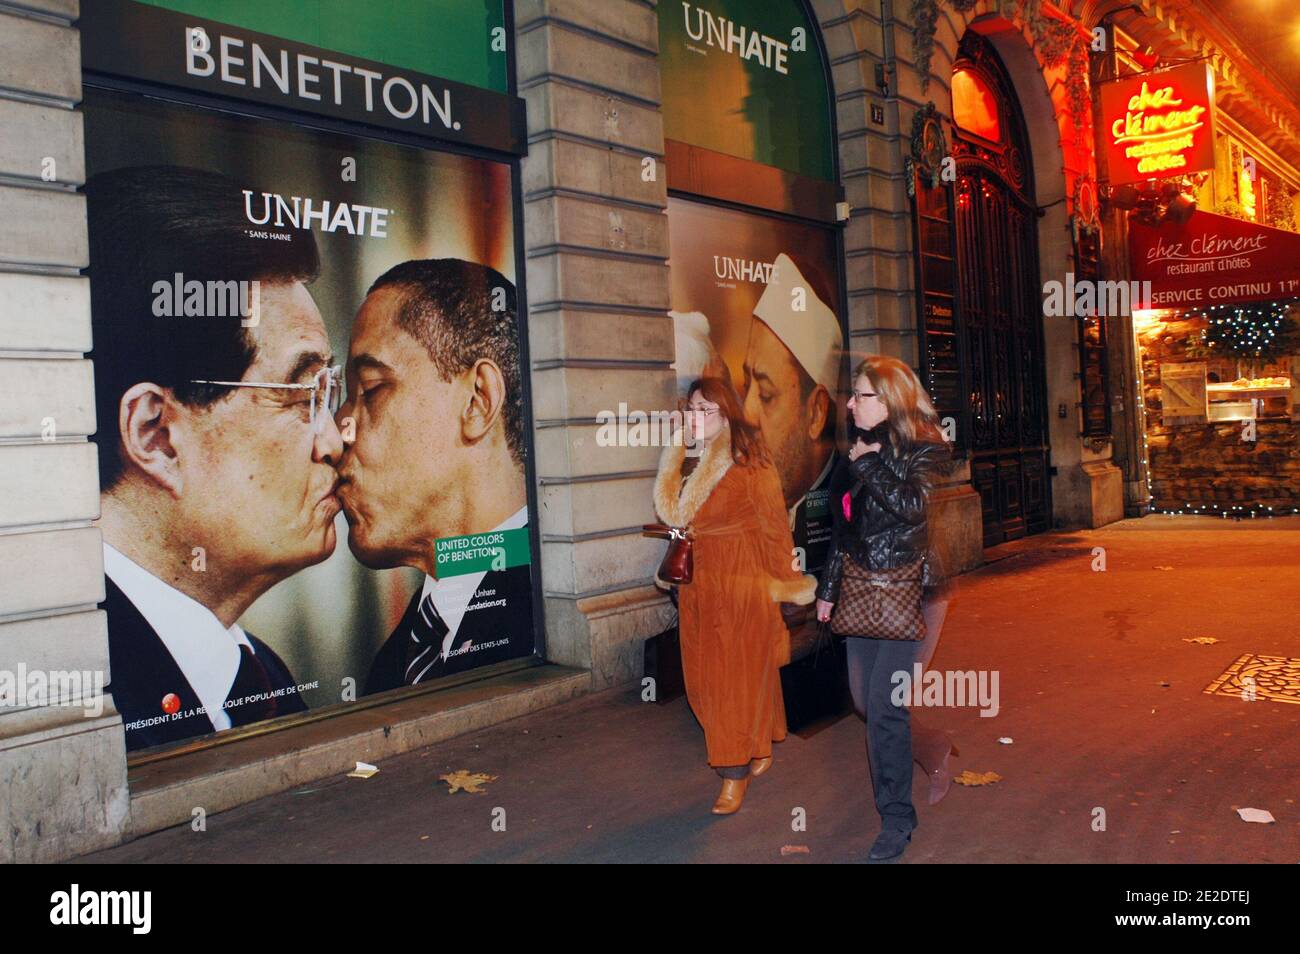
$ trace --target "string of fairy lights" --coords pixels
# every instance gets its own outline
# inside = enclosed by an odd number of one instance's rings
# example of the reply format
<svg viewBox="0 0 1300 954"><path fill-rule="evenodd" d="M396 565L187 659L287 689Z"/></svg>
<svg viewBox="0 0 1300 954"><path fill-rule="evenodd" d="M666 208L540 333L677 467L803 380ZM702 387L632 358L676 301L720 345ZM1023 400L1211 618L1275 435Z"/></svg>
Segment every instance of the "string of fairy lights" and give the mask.
<svg viewBox="0 0 1300 954"><path fill-rule="evenodd" d="M1208 348L1217 348L1219 354L1237 358L1274 359L1294 349L1297 343L1297 325L1289 313L1300 297L1253 304L1225 304L1211 305L1196 313L1208 322L1201 334L1201 341ZM1219 516L1225 519L1267 518L1300 514L1300 507L1253 504L1187 504L1173 509L1152 506L1154 496L1148 491L1147 503L1150 512L1167 515ZM1146 470L1150 455L1146 431L1146 410L1140 361L1136 386L1139 420L1143 421L1141 464ZM1150 487L1149 472L1146 483Z"/></svg>
<svg viewBox="0 0 1300 954"><path fill-rule="evenodd" d="M1263 517L1266 519L1272 517L1300 514L1300 507L1276 507L1260 505L1230 505L1206 504L1202 505L1186 504L1183 508L1173 509L1151 507L1150 512L1169 515L1185 515L1220 516L1226 519L1234 519ZM1152 499L1149 494L1148 501Z"/></svg>
<svg viewBox="0 0 1300 954"><path fill-rule="evenodd" d="M1273 359L1282 356L1294 342L1295 324L1288 311L1300 298L1253 304L1212 304L1198 313L1208 322L1201 334L1201 340L1209 348L1219 348L1219 352L1236 357Z"/></svg>

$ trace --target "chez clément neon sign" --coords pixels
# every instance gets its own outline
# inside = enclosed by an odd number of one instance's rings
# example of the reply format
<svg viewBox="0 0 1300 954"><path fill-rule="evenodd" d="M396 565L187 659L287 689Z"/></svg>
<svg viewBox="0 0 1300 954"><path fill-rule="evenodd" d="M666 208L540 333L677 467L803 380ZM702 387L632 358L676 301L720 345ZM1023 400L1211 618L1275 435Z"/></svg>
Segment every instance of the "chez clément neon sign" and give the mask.
<svg viewBox="0 0 1300 954"><path fill-rule="evenodd" d="M1211 98L1208 71L1202 63L1189 65L1154 75L1148 74L1116 82L1103 89L1103 109L1109 122L1111 171L1111 184L1201 170L1213 166Z"/></svg>

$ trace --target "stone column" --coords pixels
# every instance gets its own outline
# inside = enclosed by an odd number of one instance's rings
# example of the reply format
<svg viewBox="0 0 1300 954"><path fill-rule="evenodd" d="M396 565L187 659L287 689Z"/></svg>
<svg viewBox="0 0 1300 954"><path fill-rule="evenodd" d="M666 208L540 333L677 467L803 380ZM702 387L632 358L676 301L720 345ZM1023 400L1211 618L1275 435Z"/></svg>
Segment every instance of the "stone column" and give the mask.
<svg viewBox="0 0 1300 954"><path fill-rule="evenodd" d="M0 709L0 862L56 860L117 843L129 817L122 721L102 687L109 673L105 614L95 608L104 595L100 534L92 525L99 509L96 454L89 438L96 430L92 367L85 355L92 346L88 281L78 273L88 262L85 199L75 191L84 179L79 35L71 25L78 15L78 0L24 0L23 7L0 10L0 669L20 695ZM52 676L49 697L34 701L25 690Z"/></svg>
<svg viewBox="0 0 1300 954"><path fill-rule="evenodd" d="M643 641L671 624L673 608L651 583L664 543L640 536L640 525L653 520L652 488L659 447L601 446L597 420L602 411L669 409L675 396L673 328L668 309L666 190L655 6L635 0L520 0L515 4L519 93L527 103L529 150L522 172L529 337L548 660L591 669L594 690L641 677Z"/></svg>
<svg viewBox="0 0 1300 954"><path fill-rule="evenodd" d="M918 321L912 236L912 207L907 193L904 167L915 113L932 98L943 115L951 114L947 84L933 79L927 91L921 89L920 75L910 62L911 28L897 19L892 0L814 0L813 8L822 29L830 65L838 128L840 170L851 212L844 238L851 363L870 353L888 354L919 367ZM947 569L957 574L982 563L982 521L979 497L970 484L969 462L962 461L934 495L933 531ZM936 44L936 61L950 71L952 61L943 59L943 44ZM941 36L955 34L951 22L941 22ZM877 67L884 67L885 89L877 81Z"/></svg>

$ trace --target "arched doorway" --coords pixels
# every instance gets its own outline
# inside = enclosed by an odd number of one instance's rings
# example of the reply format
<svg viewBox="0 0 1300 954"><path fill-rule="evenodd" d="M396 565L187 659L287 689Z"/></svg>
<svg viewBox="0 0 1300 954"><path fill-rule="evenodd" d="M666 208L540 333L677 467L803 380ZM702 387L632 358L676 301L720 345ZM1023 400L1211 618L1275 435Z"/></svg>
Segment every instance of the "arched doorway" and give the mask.
<svg viewBox="0 0 1300 954"><path fill-rule="evenodd" d="M1037 207L1025 129L1019 103L1005 68L989 41L970 31L961 42L953 76L953 154L956 161L956 229L962 341L968 366L971 478L982 504L985 547L1048 529L1051 523L1048 437L1038 262Z"/></svg>

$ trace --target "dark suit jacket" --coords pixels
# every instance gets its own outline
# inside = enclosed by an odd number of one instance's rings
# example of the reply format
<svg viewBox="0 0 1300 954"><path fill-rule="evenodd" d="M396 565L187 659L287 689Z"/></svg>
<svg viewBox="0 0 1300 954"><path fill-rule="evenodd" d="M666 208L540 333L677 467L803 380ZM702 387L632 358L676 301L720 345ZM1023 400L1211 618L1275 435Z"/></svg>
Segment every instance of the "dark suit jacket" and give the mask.
<svg viewBox="0 0 1300 954"><path fill-rule="evenodd" d="M831 455L830 466L822 480L810 488L803 501L797 507L792 535L795 545L805 548L805 572L816 575L822 568L829 552L833 528L833 513L831 508L838 505L835 493L829 489L839 468L840 455L837 449ZM818 634L814 603L799 607L793 604L782 604L782 614L790 635L792 660L798 660L812 652L818 641Z"/></svg>
<svg viewBox="0 0 1300 954"><path fill-rule="evenodd" d="M523 565L499 571L489 571L482 579L455 634L447 660L434 663L424 676L421 682L527 654L533 650L531 566ZM422 587L414 594L400 622L376 655L367 680L365 694L371 694L404 686L410 630L416 623ZM457 653L457 649L471 642L486 648ZM504 644L485 646L500 640L507 640Z"/></svg>
<svg viewBox="0 0 1300 954"><path fill-rule="evenodd" d="M827 491L839 460L839 454L837 450L830 456L830 465L821 481L809 489L808 493L797 507L792 534L795 545L805 548L806 572L815 574L820 571L828 555L833 528L832 515Z"/></svg>
<svg viewBox="0 0 1300 954"><path fill-rule="evenodd" d="M126 750L130 751L188 739L214 732L208 715L195 711L203 705L160 637L113 581L105 578L106 598L103 605L108 617L111 680L105 691L110 692L126 727ZM298 684L280 658L264 642L247 633L258 659L264 666L273 689L293 687ZM305 711L307 707L295 691L276 698L277 714L281 715ZM173 692L180 700L179 718L174 720L163 712L162 699ZM131 729L131 723L165 716L164 721Z"/></svg>

